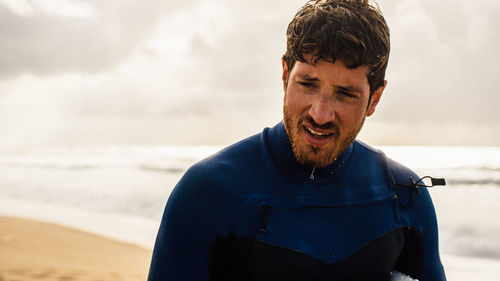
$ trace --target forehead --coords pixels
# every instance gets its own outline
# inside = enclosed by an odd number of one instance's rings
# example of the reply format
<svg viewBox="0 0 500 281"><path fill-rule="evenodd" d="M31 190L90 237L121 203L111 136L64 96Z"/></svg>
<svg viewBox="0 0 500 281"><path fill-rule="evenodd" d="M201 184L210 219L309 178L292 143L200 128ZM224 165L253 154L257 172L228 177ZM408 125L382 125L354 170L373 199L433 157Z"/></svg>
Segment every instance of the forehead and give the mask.
<svg viewBox="0 0 500 281"><path fill-rule="evenodd" d="M369 72L369 66L363 65L353 69L347 67L342 60L338 60L334 63L323 60L312 61L308 59L308 62L304 62L296 61L291 73L294 78L318 81L322 83L333 84L333 86L350 87L358 89L361 91L369 91L369 85L367 76Z"/></svg>

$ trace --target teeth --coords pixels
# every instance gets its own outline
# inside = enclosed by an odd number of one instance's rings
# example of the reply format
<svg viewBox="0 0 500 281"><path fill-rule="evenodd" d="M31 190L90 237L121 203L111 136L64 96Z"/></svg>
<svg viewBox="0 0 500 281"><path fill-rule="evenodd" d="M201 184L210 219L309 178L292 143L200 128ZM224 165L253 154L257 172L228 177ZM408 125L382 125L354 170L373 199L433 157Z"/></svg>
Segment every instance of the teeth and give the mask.
<svg viewBox="0 0 500 281"><path fill-rule="evenodd" d="M319 136L327 136L331 134L329 133L324 133L318 132L310 128L307 128L306 126L306 128L311 134Z"/></svg>

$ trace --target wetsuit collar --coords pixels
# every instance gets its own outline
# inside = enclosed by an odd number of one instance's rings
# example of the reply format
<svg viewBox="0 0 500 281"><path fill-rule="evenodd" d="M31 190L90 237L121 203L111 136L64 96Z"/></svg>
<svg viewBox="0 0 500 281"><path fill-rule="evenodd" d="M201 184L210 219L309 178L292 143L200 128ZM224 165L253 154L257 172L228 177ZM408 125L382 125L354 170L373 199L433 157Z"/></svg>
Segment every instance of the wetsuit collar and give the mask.
<svg viewBox="0 0 500 281"><path fill-rule="evenodd" d="M353 147L352 143L334 162L327 166L322 168L314 168L310 166L299 163L296 159L294 155L291 143L285 130L283 122L281 122L269 130L268 135L268 141L274 161L282 173L288 176L314 181L320 181L332 178L339 174L348 161L352 153Z"/></svg>

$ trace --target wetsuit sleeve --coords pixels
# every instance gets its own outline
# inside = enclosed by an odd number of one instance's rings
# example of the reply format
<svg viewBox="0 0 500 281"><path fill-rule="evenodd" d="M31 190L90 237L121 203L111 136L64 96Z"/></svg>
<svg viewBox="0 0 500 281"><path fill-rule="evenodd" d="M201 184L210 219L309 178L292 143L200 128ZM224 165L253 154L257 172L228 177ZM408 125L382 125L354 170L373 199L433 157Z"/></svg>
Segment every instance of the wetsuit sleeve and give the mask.
<svg viewBox="0 0 500 281"><path fill-rule="evenodd" d="M415 209L417 212L415 215L419 223L422 236L423 250L423 266L420 281L445 281L446 279L443 267L441 262L439 253L438 230L437 220L434 206L427 188L422 187L420 192L415 199Z"/></svg>
<svg viewBox="0 0 500 281"><path fill-rule="evenodd" d="M171 194L166 206L155 244L148 279L150 281L162 281L209 280L209 275L207 261L207 254L211 245L215 239L215 235L220 224L224 219L219 211L224 203L219 201L220 196L213 189L208 176L198 168L191 168L176 186Z"/></svg>
<svg viewBox="0 0 500 281"><path fill-rule="evenodd" d="M427 188L421 186L419 193L413 192L399 192L400 202L404 202L405 207L403 207L402 214L403 224L409 225L405 240L405 245L402 251L395 269L421 281L445 281L446 279L443 267L440 261L438 239L438 228L435 210Z"/></svg>
<svg viewBox="0 0 500 281"><path fill-rule="evenodd" d="M418 175L404 166L394 161L389 160L393 178L398 195L399 205L401 214L400 223L409 227L409 234L406 240L406 245L398 263L396 269L421 281L446 281L446 276L440 258L439 252L438 229L437 219L435 209L427 187L420 186L418 191L411 186L409 180L410 178L419 179Z"/></svg>

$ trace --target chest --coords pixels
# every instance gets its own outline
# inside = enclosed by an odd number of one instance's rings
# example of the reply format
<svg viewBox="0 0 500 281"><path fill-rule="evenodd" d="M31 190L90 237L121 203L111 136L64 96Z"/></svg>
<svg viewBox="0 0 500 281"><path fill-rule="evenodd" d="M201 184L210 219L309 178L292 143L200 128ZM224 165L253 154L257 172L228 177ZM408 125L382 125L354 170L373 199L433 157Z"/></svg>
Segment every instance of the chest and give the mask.
<svg viewBox="0 0 500 281"><path fill-rule="evenodd" d="M240 224L233 225L231 234L219 237L212 247L211 256L212 272L218 272L232 280L236 277L240 280L388 280L390 272L394 269L405 243L403 231L394 223L392 199L388 199L354 205L336 206L306 204L302 201L292 205L287 201L259 200L252 198L241 210L248 219L242 219Z"/></svg>
<svg viewBox="0 0 500 281"><path fill-rule="evenodd" d="M331 263L338 262L348 257L359 249L399 226L394 222L394 204L390 198L361 204L338 206L303 204L268 204L264 203L250 208L253 213L255 227L256 231L242 234L265 242L295 250L316 258L324 262Z"/></svg>

